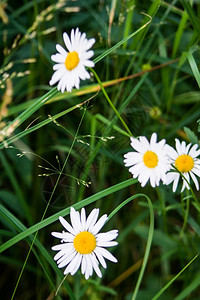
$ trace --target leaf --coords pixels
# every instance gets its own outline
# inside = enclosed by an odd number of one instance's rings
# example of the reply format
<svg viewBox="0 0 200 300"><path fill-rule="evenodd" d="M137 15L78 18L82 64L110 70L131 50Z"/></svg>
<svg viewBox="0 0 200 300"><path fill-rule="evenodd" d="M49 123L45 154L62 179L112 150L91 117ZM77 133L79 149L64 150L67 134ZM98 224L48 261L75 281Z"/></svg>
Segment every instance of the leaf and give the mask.
<svg viewBox="0 0 200 300"><path fill-rule="evenodd" d="M184 130L188 138L191 142L193 144L198 144L199 146L199 142L197 137L193 131L187 127L184 127Z"/></svg>

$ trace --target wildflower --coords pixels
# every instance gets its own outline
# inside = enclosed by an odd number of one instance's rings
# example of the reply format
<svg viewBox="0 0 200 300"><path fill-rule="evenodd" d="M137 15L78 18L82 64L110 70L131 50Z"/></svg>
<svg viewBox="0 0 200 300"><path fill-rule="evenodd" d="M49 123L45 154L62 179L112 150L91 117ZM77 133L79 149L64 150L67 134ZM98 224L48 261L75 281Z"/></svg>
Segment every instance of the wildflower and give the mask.
<svg viewBox="0 0 200 300"><path fill-rule="evenodd" d="M179 179L181 177L181 173L185 178L185 180L182 176L183 182L181 193L185 188L189 189L190 188L188 182L190 183L190 176L195 184L197 190L199 190L199 184L197 180L196 176L200 177L200 159L196 158L200 155L200 150L197 150L198 146L197 144L193 145L191 149L190 150L191 144L191 143L186 146L186 145L185 141L181 142L177 139L175 139L176 145L176 150L170 146L168 151L170 160L172 165L174 165L179 172L175 170L171 171L167 173L166 180L165 184L169 185L172 181L173 183L173 192L175 192L177 188ZM173 169L173 167L170 168Z"/></svg>
<svg viewBox="0 0 200 300"><path fill-rule="evenodd" d="M140 182L142 187L146 185L147 181L149 180L152 187L158 186L160 181L160 180L164 181L166 176L166 172L170 169L169 161L167 155L167 146L164 139L157 143L157 134L153 133L149 142L146 137L140 135L139 139L131 137L131 146L137 151L129 152L123 156L126 158L124 160L125 166L130 167L129 170L132 174L134 178L138 177L138 181Z"/></svg>
<svg viewBox="0 0 200 300"><path fill-rule="evenodd" d="M51 56L52 60L57 63L53 67L54 73L49 83L51 86L58 82L57 88L63 93L65 89L69 92L71 92L72 88L75 87L79 90L80 80L81 79L83 80L91 78L89 74L84 67L93 67L94 63L89 59L93 56L94 52L92 50L88 51L92 46L95 42L94 37L88 40L85 33L81 33L77 27L76 30L72 29L71 32L71 40L65 31L63 34L63 39L66 47L68 51L65 50L61 45L57 44L56 48L58 52L57 54Z"/></svg>
<svg viewBox="0 0 200 300"><path fill-rule="evenodd" d="M105 269L107 266L104 258L117 263L117 259L107 250L103 247L108 247L117 245L118 243L114 241L118 234L118 230L112 230L105 233L98 233L103 226L108 218L106 214L104 215L97 221L99 213L99 209L93 209L86 220L86 215L85 210L83 207L80 214L71 206L70 217L72 226L62 217L58 217L61 223L68 232L63 231L62 233L56 232L52 232L53 236L61 239L61 244L52 247L52 250L60 251L53 257L57 262L59 268L66 267L64 275L69 274L74 275L81 265L81 273L84 274L87 280L93 273L93 269L99 277L103 277L99 268L99 261Z"/></svg>

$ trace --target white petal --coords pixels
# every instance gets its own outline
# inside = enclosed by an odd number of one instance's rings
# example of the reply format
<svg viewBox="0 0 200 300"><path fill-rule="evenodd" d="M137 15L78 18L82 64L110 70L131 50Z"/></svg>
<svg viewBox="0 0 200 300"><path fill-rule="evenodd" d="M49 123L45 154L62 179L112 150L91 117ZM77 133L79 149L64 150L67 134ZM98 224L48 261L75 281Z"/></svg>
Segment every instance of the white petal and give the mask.
<svg viewBox="0 0 200 300"><path fill-rule="evenodd" d="M52 247L51 249L55 251L67 249L71 246L73 247L73 243L61 243L63 244L59 244Z"/></svg>
<svg viewBox="0 0 200 300"><path fill-rule="evenodd" d="M63 34L63 39L66 46L70 53L71 52L73 51L71 42L69 38L69 37L65 31Z"/></svg>
<svg viewBox="0 0 200 300"><path fill-rule="evenodd" d="M68 53L61 45L57 44L56 47L57 51L64 57L66 58L68 54Z"/></svg>
<svg viewBox="0 0 200 300"><path fill-rule="evenodd" d="M73 242L74 236L73 234L66 232L60 233L56 232L52 232L52 234L54 237L62 239L62 242Z"/></svg>
<svg viewBox="0 0 200 300"><path fill-rule="evenodd" d="M117 259L107 250L101 247L96 247L95 252L94 250L95 254L97 252L99 253L104 257L109 260L113 262L117 262Z"/></svg>
<svg viewBox="0 0 200 300"><path fill-rule="evenodd" d="M65 266L71 261L72 261L75 256L77 253L74 249L74 252L70 253L70 255L68 255L59 265L58 263L58 268L61 268Z"/></svg>
<svg viewBox="0 0 200 300"><path fill-rule="evenodd" d="M74 229L72 227L64 218L60 216L59 219L60 222L66 230L70 232L71 234L76 235L76 233Z"/></svg>
<svg viewBox="0 0 200 300"><path fill-rule="evenodd" d="M62 56L62 55L58 53L56 54L51 56L51 59L55 62L60 63L64 63L66 58L67 57Z"/></svg>
<svg viewBox="0 0 200 300"><path fill-rule="evenodd" d="M199 190L199 184L197 179L195 175L191 172L190 173L190 174L195 185L197 190Z"/></svg>
<svg viewBox="0 0 200 300"><path fill-rule="evenodd" d="M178 183L180 175L179 176L178 172L174 180L173 187L173 192L175 192L177 188Z"/></svg>
<svg viewBox="0 0 200 300"><path fill-rule="evenodd" d="M178 155L182 155L183 154L181 144L179 140L177 139L175 139L176 149L177 149Z"/></svg>
<svg viewBox="0 0 200 300"><path fill-rule="evenodd" d="M81 223L83 231L87 230L85 229L86 223L86 214L84 206L81 210Z"/></svg>
<svg viewBox="0 0 200 300"><path fill-rule="evenodd" d="M93 268L98 276L101 278L102 276L102 274L99 268L98 263L98 262L95 255L93 254L95 253L91 253L91 256L90 256Z"/></svg>
<svg viewBox="0 0 200 300"><path fill-rule="evenodd" d="M94 235L96 235L101 229L107 220L108 218L106 214L102 216L93 227L90 227L90 232Z"/></svg>
<svg viewBox="0 0 200 300"><path fill-rule="evenodd" d="M87 254L85 255L86 263L85 278L88 279L93 273L93 269L91 260L90 255L91 254Z"/></svg>
<svg viewBox="0 0 200 300"><path fill-rule="evenodd" d="M81 273L84 274L85 274L87 265L86 262L86 258L84 254L83 256L81 266Z"/></svg>
<svg viewBox="0 0 200 300"><path fill-rule="evenodd" d="M89 39L87 42L87 46L86 44L85 50L89 50L93 45L95 43L95 39L93 38Z"/></svg>
<svg viewBox="0 0 200 300"><path fill-rule="evenodd" d="M84 62L82 62L85 67L91 67L91 68L95 66L93 65L95 65L93 61L88 60L84 60Z"/></svg>
<svg viewBox="0 0 200 300"><path fill-rule="evenodd" d="M71 206L70 215L71 223L73 228L77 235L81 230L82 232L82 228L80 220L80 215L78 211L77 211L72 207Z"/></svg>
<svg viewBox="0 0 200 300"><path fill-rule="evenodd" d="M81 53L79 57L81 61L87 60L91 58L94 54L94 51L91 50L86 52Z"/></svg>
<svg viewBox="0 0 200 300"><path fill-rule="evenodd" d="M99 241L97 244L97 246L102 247L109 247L116 246L118 243L114 241Z"/></svg>
<svg viewBox="0 0 200 300"><path fill-rule="evenodd" d="M93 227L94 223L95 224L99 214L99 209L93 209L89 215L86 222L86 230L88 230L88 229Z"/></svg>
<svg viewBox="0 0 200 300"><path fill-rule="evenodd" d="M59 260L62 256L67 255L69 255L72 251L73 253L74 249L72 245L69 246L71 247L65 248L57 253L54 257L54 260Z"/></svg>
<svg viewBox="0 0 200 300"><path fill-rule="evenodd" d="M96 247L96 250L95 248L94 252L102 266L105 268L107 268L107 265L105 260L101 253L98 251L98 247Z"/></svg>
<svg viewBox="0 0 200 300"><path fill-rule="evenodd" d="M78 252L76 256L73 260L73 262L71 262L68 266L70 270L71 275L74 275L77 271L79 268L81 264L82 259L82 255L79 253Z"/></svg>
<svg viewBox="0 0 200 300"><path fill-rule="evenodd" d="M97 243L99 241L111 241L117 237L118 235L118 230L111 230L113 231L109 231L105 233L98 233L96 236Z"/></svg>
<svg viewBox="0 0 200 300"><path fill-rule="evenodd" d="M64 238L64 234L59 232L53 232L51 233L54 237L62 239Z"/></svg>
<svg viewBox="0 0 200 300"><path fill-rule="evenodd" d="M55 74L53 74L51 79L49 83L51 85L53 85L61 79L65 72L65 70L61 70L59 69L55 72L53 73Z"/></svg>
<svg viewBox="0 0 200 300"><path fill-rule="evenodd" d="M157 141L157 134L155 133L153 133L150 140L150 144L151 144L155 145Z"/></svg>

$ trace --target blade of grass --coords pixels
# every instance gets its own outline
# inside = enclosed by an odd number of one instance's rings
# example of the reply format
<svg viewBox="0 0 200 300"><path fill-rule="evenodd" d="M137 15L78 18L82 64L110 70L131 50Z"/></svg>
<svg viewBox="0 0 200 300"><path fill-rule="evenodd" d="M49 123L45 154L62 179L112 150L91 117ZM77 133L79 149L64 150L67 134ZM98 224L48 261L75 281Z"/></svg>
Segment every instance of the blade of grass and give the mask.
<svg viewBox="0 0 200 300"><path fill-rule="evenodd" d="M175 58L176 56L176 54L178 50L178 48L180 44L181 39L183 35L184 31L188 16L186 11L184 11L176 33L174 43L173 42L172 58Z"/></svg>
<svg viewBox="0 0 200 300"><path fill-rule="evenodd" d="M200 73L195 60L193 56L191 51L188 51L186 55L188 60L194 76L198 84L198 85L200 89Z"/></svg>
<svg viewBox="0 0 200 300"><path fill-rule="evenodd" d="M157 300L164 292L167 288L171 286L174 281L182 274L199 255L198 253L197 255L192 258L194 259L191 259L189 263L175 276L156 294L152 299L153 300Z"/></svg>
<svg viewBox="0 0 200 300"><path fill-rule="evenodd" d="M197 32L198 36L200 35L200 27L199 22L197 18L194 13L194 9L191 6L190 2L188 1L182 0L181 2L183 6L187 12L188 16L190 19L192 25L196 32Z"/></svg>
<svg viewBox="0 0 200 300"><path fill-rule="evenodd" d="M190 284L188 284L186 288L184 288L178 296L173 299L175 300L182 300L187 299L196 288L199 287L200 283L200 274L195 278L194 278Z"/></svg>
<svg viewBox="0 0 200 300"><path fill-rule="evenodd" d="M142 280L147 263L149 255L153 237L154 227L154 212L152 203L149 197L144 194L137 194L135 195L130 197L124 201L115 209L113 211L108 217L108 219L112 218L114 214L115 214L124 206L131 201L137 198L141 197L145 197L147 201L149 209L150 215L150 223L148 236L147 241L147 243L144 256L141 269L137 280L135 288L133 293L132 300L135 300L137 296L138 291Z"/></svg>
<svg viewBox="0 0 200 300"><path fill-rule="evenodd" d="M124 33L124 37L128 36L128 35L131 30L132 24L132 19L135 6L135 0L134 0L132 1L131 1L127 3L128 5L127 10L126 8L127 15L125 19ZM127 45L127 40L123 45L123 49L126 49Z"/></svg>
<svg viewBox="0 0 200 300"><path fill-rule="evenodd" d="M96 58L94 60L95 63L99 62L101 60L112 52L118 48L130 39L136 35L145 28L147 27L152 20L151 16L147 16L149 17L149 21L148 21L142 26L137 30L132 33L126 37L109 49L107 50Z"/></svg>
<svg viewBox="0 0 200 300"><path fill-rule="evenodd" d="M64 216L68 215L70 211L70 207L66 208L36 224L4 243L4 244L0 246L0 253L4 251L18 242L37 231L58 220L59 216ZM92 203L100 199L113 193L129 186L137 182L137 180L132 178L105 189L73 205L74 209L79 209ZM5 218L8 218L9 216L4 215L2 205L0 205L0 215Z"/></svg>

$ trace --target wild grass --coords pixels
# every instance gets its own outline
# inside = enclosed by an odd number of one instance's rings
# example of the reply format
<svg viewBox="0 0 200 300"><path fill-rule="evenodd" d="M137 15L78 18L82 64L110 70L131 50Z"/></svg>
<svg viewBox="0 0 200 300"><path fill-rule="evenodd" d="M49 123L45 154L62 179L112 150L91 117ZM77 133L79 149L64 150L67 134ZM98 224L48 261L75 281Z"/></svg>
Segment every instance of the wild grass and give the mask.
<svg viewBox="0 0 200 300"><path fill-rule="evenodd" d="M200 63L199 41L200 31L200 1L160 1L117 0L107 1L56 1L42 0L13 2L4 0L0 2L0 45L1 49L0 88L1 99L0 108L0 202L0 241L1 263L0 286L3 299L41 299L107 299L140 300L149 299L176 300L187 299L198 300L200 296L200 263L198 255L200 250L200 219L199 192L194 189L180 193L180 188L173 194L171 186L161 185L153 189L149 184L142 188L124 166L123 155L130 150L130 136L145 136L149 138L154 131L174 147L174 138L199 144L198 121L200 117L199 99L200 77L199 69ZM95 207L100 207L100 214L108 214L109 220L105 226L105 230L119 229L118 245L110 250L118 259L117 265L109 262L106 270L102 269L102 279L95 275L86 281L79 271L74 277L70 275L63 281L63 270L58 268L53 258L55 254L50 248L58 242L51 235L51 231L62 231L58 216L68 217L71 205L78 210L84 206L88 213ZM59 93L56 87L49 87L49 81L53 73L51 55L56 52L55 47L57 43L63 45L62 34L76 27L87 34L87 38L95 38L97 43L93 46L95 67L91 71L91 80L83 81L79 90L74 89L71 93Z"/></svg>

